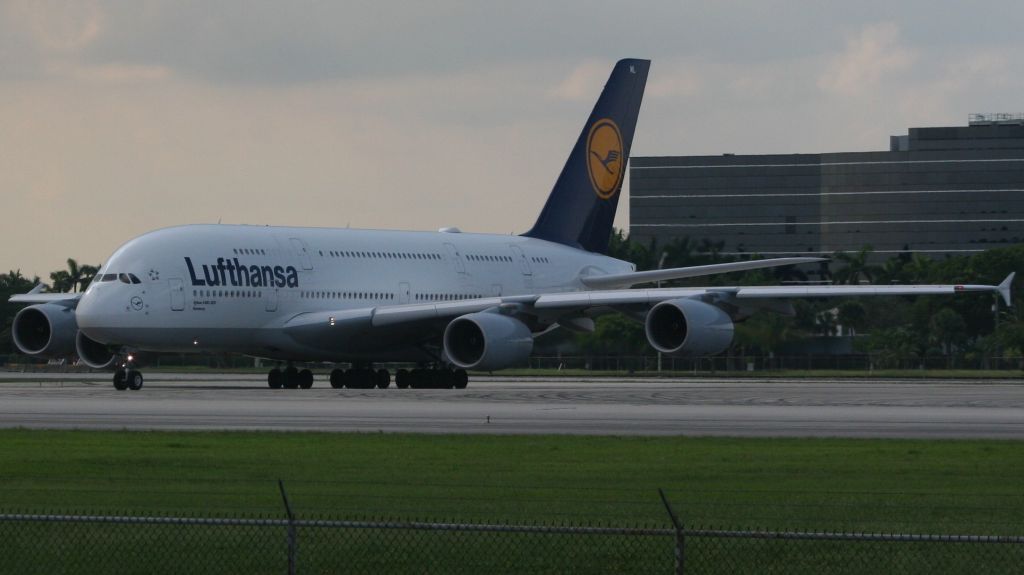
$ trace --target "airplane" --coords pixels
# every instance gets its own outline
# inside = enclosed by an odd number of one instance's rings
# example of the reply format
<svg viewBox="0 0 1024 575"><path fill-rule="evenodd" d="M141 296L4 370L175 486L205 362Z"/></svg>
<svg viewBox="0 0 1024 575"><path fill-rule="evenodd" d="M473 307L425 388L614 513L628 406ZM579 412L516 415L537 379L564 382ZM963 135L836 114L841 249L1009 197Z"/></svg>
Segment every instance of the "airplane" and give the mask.
<svg viewBox="0 0 1024 575"><path fill-rule="evenodd" d="M392 374L376 365L403 361L420 367L395 373L396 387L465 388L469 370L494 371L526 363L537 336L559 328L590 332L598 315L618 312L643 323L651 347L671 356L717 355L731 346L735 323L761 310L792 314L791 298L998 292L1009 306L1012 274L998 286L972 285L741 286L634 289L638 284L821 261L810 257L778 258L646 271L606 255L616 209L650 64L649 60L625 59L616 63L533 227L519 236L459 232L455 227L434 232L230 225L187 225L160 229L129 240L111 255L84 293L47 293L43 285L9 300L29 304L15 316L11 334L20 351L36 357L76 357L94 369L111 369L116 390L143 388L140 354L166 352L231 352L279 362L266 376L270 388L310 388L315 377L296 363L334 363L329 380L332 388L389 388Z"/></svg>

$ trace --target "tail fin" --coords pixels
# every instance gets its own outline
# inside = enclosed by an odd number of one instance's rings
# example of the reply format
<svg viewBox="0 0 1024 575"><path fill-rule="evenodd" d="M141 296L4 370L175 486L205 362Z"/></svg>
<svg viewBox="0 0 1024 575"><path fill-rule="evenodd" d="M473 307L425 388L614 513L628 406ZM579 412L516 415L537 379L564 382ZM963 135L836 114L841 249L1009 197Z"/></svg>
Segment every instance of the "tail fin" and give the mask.
<svg viewBox="0 0 1024 575"><path fill-rule="evenodd" d="M616 64L536 223L524 236L547 240L599 253L606 253L629 153L650 64L650 60L623 59Z"/></svg>

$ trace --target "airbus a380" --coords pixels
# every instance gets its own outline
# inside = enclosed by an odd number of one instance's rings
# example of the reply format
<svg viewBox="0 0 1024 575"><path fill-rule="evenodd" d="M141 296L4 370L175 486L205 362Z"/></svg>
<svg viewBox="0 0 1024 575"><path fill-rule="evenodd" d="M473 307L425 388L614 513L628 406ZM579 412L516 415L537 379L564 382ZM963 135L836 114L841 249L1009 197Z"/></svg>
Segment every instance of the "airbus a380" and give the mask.
<svg viewBox="0 0 1024 575"><path fill-rule="evenodd" d="M593 330L596 315L617 311L644 323L650 345L664 354L685 356L719 354L731 345L735 323L758 311L791 312L788 298L869 295L948 294L965 291L998 292L1009 305L1011 276L999 285L803 286L630 289L644 283L817 261L813 258L781 258L637 272L633 264L605 256L649 67L649 60L628 59L617 62L533 228L519 236L461 233L456 228L430 232L212 225L190 225L157 230L128 241L111 256L83 294L45 293L43 285L10 301L34 304L18 312L11 331L17 347L26 354L43 357L77 356L89 367L114 370L113 383L117 389L140 389L144 383L136 358L147 352L233 352L280 362L267 376L270 388L309 388L314 374L294 364L319 361L351 367L331 371L332 387L389 387L392 374L373 365L385 362L410 362L422 367L395 374L397 387L466 387L468 370L498 370L526 362L536 336L554 329Z"/></svg>

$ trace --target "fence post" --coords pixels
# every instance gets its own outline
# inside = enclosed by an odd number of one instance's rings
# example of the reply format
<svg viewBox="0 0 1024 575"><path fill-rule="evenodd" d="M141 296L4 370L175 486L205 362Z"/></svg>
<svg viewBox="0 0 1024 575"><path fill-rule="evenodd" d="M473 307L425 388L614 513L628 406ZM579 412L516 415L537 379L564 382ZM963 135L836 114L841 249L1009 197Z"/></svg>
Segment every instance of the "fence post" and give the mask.
<svg viewBox="0 0 1024 575"><path fill-rule="evenodd" d="M288 575L295 575L297 571L297 549L298 545L297 534L295 523L295 517L282 480L279 478L279 487L288 518L287 539Z"/></svg>
<svg viewBox="0 0 1024 575"><path fill-rule="evenodd" d="M681 575L685 573L685 540L683 527L667 498L663 490L659 487L658 492L674 527L675 535L675 567L674 574Z"/></svg>

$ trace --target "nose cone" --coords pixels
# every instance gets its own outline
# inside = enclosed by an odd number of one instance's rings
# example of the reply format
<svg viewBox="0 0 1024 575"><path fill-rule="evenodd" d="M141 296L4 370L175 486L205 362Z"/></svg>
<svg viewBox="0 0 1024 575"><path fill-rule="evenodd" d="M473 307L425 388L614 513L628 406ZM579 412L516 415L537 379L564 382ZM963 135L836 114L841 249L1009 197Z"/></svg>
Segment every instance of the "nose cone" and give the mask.
<svg viewBox="0 0 1024 575"><path fill-rule="evenodd" d="M99 309L99 303L94 291L90 290L81 296L75 310L76 321L80 330L91 336L90 330L99 327L100 316Z"/></svg>

